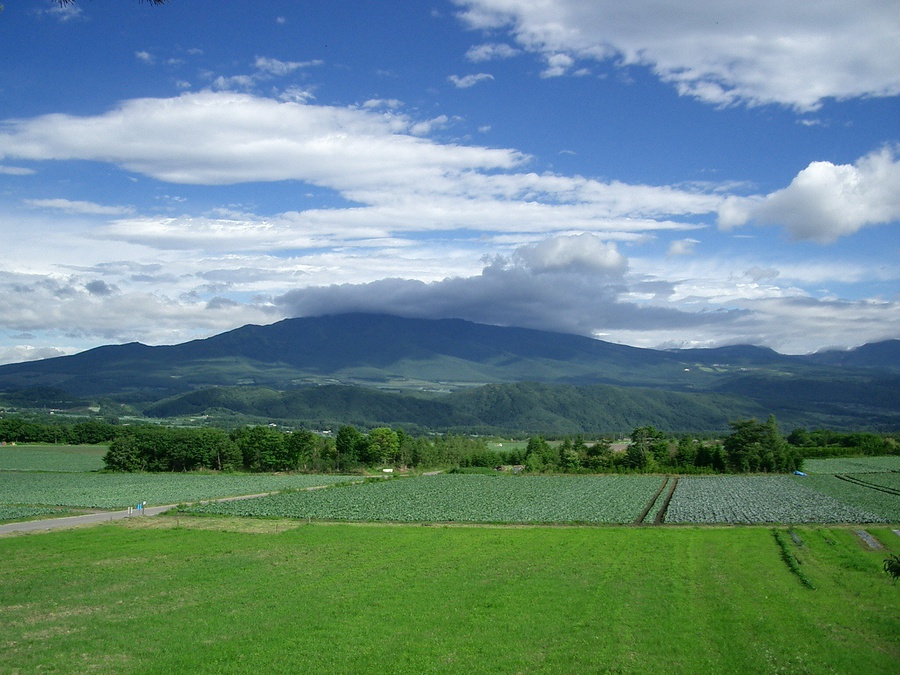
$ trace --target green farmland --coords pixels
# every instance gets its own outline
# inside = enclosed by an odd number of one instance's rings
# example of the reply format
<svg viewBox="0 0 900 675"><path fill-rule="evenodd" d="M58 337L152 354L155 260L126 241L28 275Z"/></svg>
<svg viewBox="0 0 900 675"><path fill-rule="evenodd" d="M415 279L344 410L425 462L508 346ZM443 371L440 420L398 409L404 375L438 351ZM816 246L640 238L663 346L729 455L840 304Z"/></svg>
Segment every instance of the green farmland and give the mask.
<svg viewBox="0 0 900 675"><path fill-rule="evenodd" d="M770 528L446 527L302 524L297 521L195 518L143 518L70 531L0 537L0 673L255 673L262 672L347 673L597 673L895 673L900 665L898 586L880 569L887 552L900 552L900 538L888 527L866 528L885 548L870 551L850 528L798 527L787 541L816 590L805 587L784 562Z"/></svg>
<svg viewBox="0 0 900 675"><path fill-rule="evenodd" d="M32 448L19 457L38 469L0 471L0 521L47 516L90 508L119 508L142 500L158 505L281 490L269 497L182 507L166 516L127 519L79 529L0 535L0 673L359 673L590 673L894 673L900 668L900 587L881 568L887 556L900 553L897 474L879 458L821 465L813 476L685 476L638 475L578 476L438 475L351 483L342 476L250 474L115 474L63 471L61 458L48 449Z"/></svg>
<svg viewBox="0 0 900 675"><path fill-rule="evenodd" d="M104 467L102 459L108 448L104 445L30 445L0 445L0 471L37 471L60 472L87 472L100 470Z"/></svg>

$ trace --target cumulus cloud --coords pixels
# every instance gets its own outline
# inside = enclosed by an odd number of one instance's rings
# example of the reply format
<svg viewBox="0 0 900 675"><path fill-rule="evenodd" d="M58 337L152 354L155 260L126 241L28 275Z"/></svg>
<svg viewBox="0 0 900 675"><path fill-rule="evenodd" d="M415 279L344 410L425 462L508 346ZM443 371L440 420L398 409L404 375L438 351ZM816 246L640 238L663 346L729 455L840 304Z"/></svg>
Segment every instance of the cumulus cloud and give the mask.
<svg viewBox="0 0 900 675"><path fill-rule="evenodd" d="M886 148L862 158L852 165L838 165L825 161L813 162L796 176L788 187L763 197L744 198L733 196L726 199L719 209L719 225L725 230L752 222L785 226L795 240L809 240L825 244L854 233L866 226L884 224L900 220L900 165L893 148Z"/></svg>
<svg viewBox="0 0 900 675"><path fill-rule="evenodd" d="M534 272L546 272L566 270L575 270L613 276L620 276L627 270L627 259L617 251L616 243L604 242L594 235L586 233L580 235L555 237L532 245L523 246L516 251L515 257Z"/></svg>
<svg viewBox="0 0 900 675"><path fill-rule="evenodd" d="M491 324L527 327L586 335L609 334L618 330L646 330L666 326L670 329L722 324L732 321L742 312L686 312L670 307L647 305L620 299L629 287L623 276L628 263L613 247L590 235L556 238L520 248L508 257L498 256L490 260L478 276L454 277L428 283L414 280L392 278L366 283L309 287L288 292L274 299L273 304L288 315L301 316L357 311L391 313L420 318L459 318ZM588 249L583 254L576 251L579 246Z"/></svg>
<svg viewBox="0 0 900 675"><path fill-rule="evenodd" d="M486 73L478 73L462 76L452 75L448 77L448 80L456 87L461 89L470 88L481 82L494 79L493 75Z"/></svg>
<svg viewBox="0 0 900 675"><path fill-rule="evenodd" d="M676 256L693 255L695 246L700 243L697 239L688 238L672 241L670 244L667 254L670 257Z"/></svg>
<svg viewBox="0 0 900 675"><path fill-rule="evenodd" d="M900 73L895 65L900 61L900 15L894 2L879 0L860 0L854 3L765 0L750 3L742 0L701 0L689 3L673 3L668 0L648 0L638 3L623 3L618 0L549 0L525 3L502 0L453 0L463 8L460 17L472 28L482 30L507 30L524 50L541 55L547 63L543 76L558 76L571 72L578 60L650 67L660 79L673 85L680 93L717 105L778 103L802 111L816 110L827 98L842 99L900 94Z"/></svg>

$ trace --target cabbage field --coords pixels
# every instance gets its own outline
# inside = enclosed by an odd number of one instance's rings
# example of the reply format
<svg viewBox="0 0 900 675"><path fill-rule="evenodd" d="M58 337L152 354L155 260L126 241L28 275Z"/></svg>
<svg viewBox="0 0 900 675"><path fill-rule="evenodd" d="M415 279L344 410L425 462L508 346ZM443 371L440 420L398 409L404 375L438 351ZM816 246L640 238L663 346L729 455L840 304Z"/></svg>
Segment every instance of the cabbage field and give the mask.
<svg viewBox="0 0 900 675"><path fill-rule="evenodd" d="M850 505L787 476L703 476L680 478L665 516L665 523L751 524L756 523L853 523L886 522L887 518L857 506Z"/></svg>
<svg viewBox="0 0 900 675"><path fill-rule="evenodd" d="M618 475L614 476L533 476L445 475L384 481L311 492L281 494L239 502L213 503L192 508L191 513L260 517L276 517L352 521L500 523L632 523L638 520L666 480L663 476ZM816 482L806 484L784 475L680 477L662 522L676 524L827 523L865 523L900 521L900 497L857 486L849 487L876 493L871 503L840 498L815 489ZM650 514L660 508L661 495Z"/></svg>
<svg viewBox="0 0 900 675"><path fill-rule="evenodd" d="M686 524L816 523L900 523L900 457L874 457L809 460L805 466L808 476L766 475L667 476L657 475L549 475L529 476L447 474L350 483L360 477L309 475L168 473L147 474L100 473L102 446L0 446L0 522L59 514L61 509L121 509L144 501L151 505L187 503L262 493L278 493L266 497L191 507L192 513L346 521L487 523ZM337 484L346 485L309 492L307 488Z"/></svg>
<svg viewBox="0 0 900 675"><path fill-rule="evenodd" d="M160 505L319 486L347 480L348 477L313 475L231 474L133 474L0 472L0 506L24 505L61 506L106 509L119 509L145 501L150 505Z"/></svg>
<svg viewBox="0 0 900 675"><path fill-rule="evenodd" d="M238 502L214 503L192 508L191 513L219 514L242 516L306 518L353 521L501 523L632 523L657 492L665 479L660 476L537 476L439 475L426 477L388 480L317 491L288 493Z"/></svg>

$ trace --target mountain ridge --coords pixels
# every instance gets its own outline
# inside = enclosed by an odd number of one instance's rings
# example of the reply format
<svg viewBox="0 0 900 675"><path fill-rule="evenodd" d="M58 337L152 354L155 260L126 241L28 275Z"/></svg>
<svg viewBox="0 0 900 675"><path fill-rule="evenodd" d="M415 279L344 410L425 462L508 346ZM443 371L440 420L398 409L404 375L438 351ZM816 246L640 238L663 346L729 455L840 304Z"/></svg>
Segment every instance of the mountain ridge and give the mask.
<svg viewBox="0 0 900 675"><path fill-rule="evenodd" d="M192 393L216 387L256 387L283 393L309 386L338 385L361 387L397 394L462 392L487 385L508 386L499 396L522 396L536 406L534 393L514 386L526 382L549 386L582 388L600 385L726 397L731 401L721 410L780 411L795 420L871 421L884 429L900 422L900 339L850 349L803 356L783 355L765 347L738 345L706 349L654 350L616 344L578 335L480 324L459 319L412 319L380 314L354 313L287 319L266 326L248 325L210 337L173 345L149 346L138 343L102 346L70 356L0 366L0 393L49 386L77 398L108 397L115 401L149 408L161 401L181 399L185 410L193 408L188 398ZM556 421L564 411L541 412ZM289 412L293 405L281 401L275 407ZM583 402L587 410L597 410L593 400ZM397 400L395 405L409 408L409 402ZM647 409L657 404L644 397ZM709 404L693 401L703 411ZM744 401L743 407L731 405L734 400ZM671 405L689 405L680 398ZM481 411L471 419L483 421Z"/></svg>

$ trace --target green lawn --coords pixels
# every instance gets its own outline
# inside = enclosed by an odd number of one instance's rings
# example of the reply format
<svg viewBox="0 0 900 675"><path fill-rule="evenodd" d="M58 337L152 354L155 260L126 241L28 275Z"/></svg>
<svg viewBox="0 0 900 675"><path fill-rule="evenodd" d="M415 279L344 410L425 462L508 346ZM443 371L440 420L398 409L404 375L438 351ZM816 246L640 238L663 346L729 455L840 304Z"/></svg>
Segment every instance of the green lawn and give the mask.
<svg viewBox="0 0 900 675"><path fill-rule="evenodd" d="M480 527L301 525L296 522L181 518L143 519L54 533L0 537L0 673L249 673L270 672L339 673L773 673L894 673L900 671L900 588L880 568L887 551L900 551L900 538L888 527L867 527L888 549L868 551L850 528L797 527L802 546L787 540L817 590L807 589L787 567L769 528Z"/></svg>

